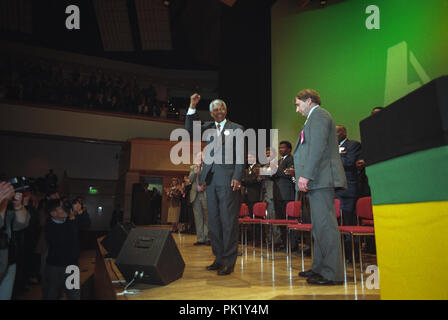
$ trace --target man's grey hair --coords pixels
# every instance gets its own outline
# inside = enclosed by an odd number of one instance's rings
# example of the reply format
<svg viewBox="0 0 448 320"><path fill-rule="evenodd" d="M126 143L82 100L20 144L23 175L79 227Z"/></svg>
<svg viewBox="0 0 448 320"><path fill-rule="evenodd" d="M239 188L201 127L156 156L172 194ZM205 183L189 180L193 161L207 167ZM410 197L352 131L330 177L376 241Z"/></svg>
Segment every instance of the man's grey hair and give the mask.
<svg viewBox="0 0 448 320"><path fill-rule="evenodd" d="M209 108L211 113L213 111L213 107L218 104L221 104L227 112L227 107L224 101L220 99L216 99L214 100L210 103L210 107Z"/></svg>

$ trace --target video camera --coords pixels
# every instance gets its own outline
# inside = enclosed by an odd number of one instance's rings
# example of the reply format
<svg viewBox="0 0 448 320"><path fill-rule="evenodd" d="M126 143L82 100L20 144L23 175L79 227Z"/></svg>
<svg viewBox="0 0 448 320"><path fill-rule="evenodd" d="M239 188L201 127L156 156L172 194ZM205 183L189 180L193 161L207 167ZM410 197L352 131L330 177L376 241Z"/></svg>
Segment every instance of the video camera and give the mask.
<svg viewBox="0 0 448 320"><path fill-rule="evenodd" d="M23 191L31 188L30 186L30 182L28 178L21 176L23 177L15 177L5 180L10 183L11 183L13 187L15 192L21 192Z"/></svg>

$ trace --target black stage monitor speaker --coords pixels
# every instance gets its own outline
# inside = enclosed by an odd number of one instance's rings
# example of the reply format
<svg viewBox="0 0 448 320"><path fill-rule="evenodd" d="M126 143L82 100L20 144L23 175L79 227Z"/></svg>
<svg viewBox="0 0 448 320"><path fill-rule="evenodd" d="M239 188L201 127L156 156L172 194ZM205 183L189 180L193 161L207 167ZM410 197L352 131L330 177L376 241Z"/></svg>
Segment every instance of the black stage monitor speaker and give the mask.
<svg viewBox="0 0 448 320"><path fill-rule="evenodd" d="M140 282L159 285L165 285L182 277L185 266L183 259L169 230L163 229L152 229L134 228L129 234L115 263L118 268L128 282L132 280L136 271L145 273Z"/></svg>
<svg viewBox="0 0 448 320"><path fill-rule="evenodd" d="M107 257L112 258L117 258L122 247L129 233L135 226L132 222L128 223L118 223L107 235L101 242L102 246L108 251Z"/></svg>

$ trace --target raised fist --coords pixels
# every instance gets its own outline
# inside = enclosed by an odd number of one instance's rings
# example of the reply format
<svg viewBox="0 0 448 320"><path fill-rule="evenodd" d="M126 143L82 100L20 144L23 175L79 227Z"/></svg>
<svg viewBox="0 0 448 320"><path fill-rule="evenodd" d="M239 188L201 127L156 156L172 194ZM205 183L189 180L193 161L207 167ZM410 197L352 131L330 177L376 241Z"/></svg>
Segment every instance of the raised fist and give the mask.
<svg viewBox="0 0 448 320"><path fill-rule="evenodd" d="M190 108L195 109L197 105L201 98L199 94L198 93L194 93L190 98Z"/></svg>

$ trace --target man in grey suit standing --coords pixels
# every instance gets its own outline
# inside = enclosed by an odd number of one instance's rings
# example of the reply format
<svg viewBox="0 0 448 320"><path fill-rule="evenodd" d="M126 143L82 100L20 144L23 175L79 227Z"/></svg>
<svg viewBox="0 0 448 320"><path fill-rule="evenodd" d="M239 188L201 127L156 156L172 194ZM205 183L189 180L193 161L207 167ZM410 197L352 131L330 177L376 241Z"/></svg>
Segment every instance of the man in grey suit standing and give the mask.
<svg viewBox="0 0 448 320"><path fill-rule="evenodd" d="M296 111L302 114L307 119L300 133L294 153L294 162L295 174L298 179L298 190L306 192L310 203L312 230L312 235L314 239L314 255L311 270L300 272L299 276L308 278L307 282L311 284L324 285L332 285L343 284L343 265L340 233L338 229L334 206L335 188L347 188L347 183L339 152L335 124L330 114L320 106L321 102L319 93L311 89L304 89L297 94L295 98Z"/></svg>
<svg viewBox="0 0 448 320"><path fill-rule="evenodd" d="M196 156L195 164L190 167L189 179L192 183L192 187L190 193L190 202L193 207L194 216L196 229L197 241L194 245L203 245L210 244L208 233L208 217L206 197L206 187L205 182L201 185L199 182L201 179L203 168L202 152L199 152Z"/></svg>
<svg viewBox="0 0 448 320"><path fill-rule="evenodd" d="M226 119L227 107L224 101L217 99L210 103L210 112L214 121L206 122L201 125L201 133L209 129L216 130L214 139L207 142L207 148L211 142L222 147L213 149L213 151L219 152L222 161L209 163L205 154L203 170L199 184L207 183L207 194L208 220L212 249L216 259L206 270L218 270L218 275L228 275L233 272L238 252L238 217L241 201L241 180L244 168L244 153L238 155L235 140L230 131L239 130L244 131L243 127ZM191 96L185 124L187 130L192 134L194 120L200 120L195 110L201 96L196 93ZM233 163L227 163L226 150L228 143L233 143ZM236 156L242 156L243 161L240 165L236 160ZM240 149L244 151L244 146Z"/></svg>

